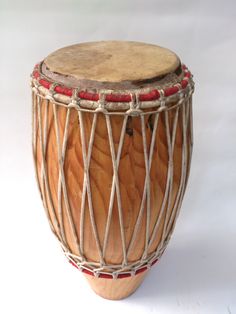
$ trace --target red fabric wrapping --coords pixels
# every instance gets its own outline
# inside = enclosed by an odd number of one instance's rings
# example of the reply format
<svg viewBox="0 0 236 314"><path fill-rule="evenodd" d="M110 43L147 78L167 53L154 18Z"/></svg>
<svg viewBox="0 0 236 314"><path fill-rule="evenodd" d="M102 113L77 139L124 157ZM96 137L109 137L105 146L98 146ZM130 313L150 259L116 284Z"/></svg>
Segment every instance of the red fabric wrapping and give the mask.
<svg viewBox="0 0 236 314"><path fill-rule="evenodd" d="M186 80L182 80L181 83L182 88L185 89L187 87L188 83L188 81Z"/></svg>
<svg viewBox="0 0 236 314"><path fill-rule="evenodd" d="M141 268L137 270L136 269L135 275L136 275L143 272L147 270L147 267L146 266Z"/></svg>
<svg viewBox="0 0 236 314"><path fill-rule="evenodd" d="M140 94L139 96L139 100L142 101L149 101L159 99L160 95L161 94L157 91L159 90L152 90L150 93L146 94Z"/></svg>
<svg viewBox="0 0 236 314"><path fill-rule="evenodd" d="M151 264L151 266L152 266L157 263L158 259L154 260Z"/></svg>
<svg viewBox="0 0 236 314"><path fill-rule="evenodd" d="M131 277L131 274L129 273L125 273L123 274L119 274L118 277L119 279Z"/></svg>
<svg viewBox="0 0 236 314"><path fill-rule="evenodd" d="M54 90L55 90L55 92L68 96L72 96L73 92L73 90L69 88L63 87L65 86L58 86L60 85L56 86Z"/></svg>
<svg viewBox="0 0 236 314"><path fill-rule="evenodd" d="M164 90L164 94L166 97L169 96L173 95L179 91L179 90L178 86L175 86L168 88Z"/></svg>
<svg viewBox="0 0 236 314"><path fill-rule="evenodd" d="M86 269L82 269L82 272L90 275L94 276L93 272Z"/></svg>
<svg viewBox="0 0 236 314"><path fill-rule="evenodd" d="M117 278L121 279L123 278L127 278L132 276L131 273L122 273L118 274ZM113 279L113 278L112 274L99 274L99 278L109 279ZM136 275L143 272L147 270L149 268L146 266L144 266L137 270L136 269L135 275ZM87 274L90 275L94 276L94 274L92 270L82 269L82 272ZM72 261L70 259L69 261L72 265L78 269L80 268ZM158 261L158 258L151 263L151 267L152 266Z"/></svg>
<svg viewBox="0 0 236 314"><path fill-rule="evenodd" d="M106 101L111 102L131 102L131 95L125 94L108 94L105 98ZM156 100L160 98L160 92L157 90L153 90L146 94L139 94L139 101L151 101ZM41 85L46 88L49 89L52 84L52 82L40 78L40 74L38 70L40 64L37 64L34 69L33 73L33 77L38 80ZM82 99L93 101L99 101L99 93L93 93L85 91L79 91L78 96ZM55 87L55 92L71 97L73 94L73 88L68 88L65 86L59 85ZM184 78L181 82L182 89L185 89L189 83L186 79L191 77L191 73L187 69L186 65L182 65L182 69L185 71ZM164 95L167 97L173 95L179 91L179 86L172 86L164 90Z"/></svg>
<svg viewBox="0 0 236 314"><path fill-rule="evenodd" d="M99 99L99 95L96 93L91 93L84 91L82 91L78 93L79 97L82 99L94 101L98 101Z"/></svg>
<svg viewBox="0 0 236 314"><path fill-rule="evenodd" d="M190 78L191 77L191 73L190 72L186 72L184 76L186 78Z"/></svg>
<svg viewBox="0 0 236 314"><path fill-rule="evenodd" d="M69 259L70 264L72 264L75 268L79 269L77 265L73 262L70 260Z"/></svg>
<svg viewBox="0 0 236 314"><path fill-rule="evenodd" d="M99 274L99 278L109 279L113 279L113 276L108 274Z"/></svg>
<svg viewBox="0 0 236 314"><path fill-rule="evenodd" d="M35 79L39 78L40 75L38 71L34 71L33 74L34 78L37 78Z"/></svg>
<svg viewBox="0 0 236 314"><path fill-rule="evenodd" d="M131 95L125 95L127 94L121 95L113 94L109 94L107 95L106 96L106 101L111 102L130 102L131 100Z"/></svg>
<svg viewBox="0 0 236 314"><path fill-rule="evenodd" d="M52 83L49 82L43 79L40 79L39 82L42 86L48 89L49 89Z"/></svg>

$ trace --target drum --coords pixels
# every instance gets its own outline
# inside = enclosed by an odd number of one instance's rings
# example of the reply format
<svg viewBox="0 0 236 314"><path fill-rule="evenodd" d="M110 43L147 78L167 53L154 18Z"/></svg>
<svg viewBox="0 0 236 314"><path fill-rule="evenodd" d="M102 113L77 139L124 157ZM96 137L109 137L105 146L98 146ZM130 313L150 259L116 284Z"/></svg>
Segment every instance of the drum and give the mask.
<svg viewBox="0 0 236 314"><path fill-rule="evenodd" d="M103 41L77 44L57 50L35 66L32 75L33 130L33 153L37 180L42 200L50 226L70 263L84 274L94 291L101 296L108 299L120 299L132 294L141 283L151 267L160 259L168 243L177 219L185 191L189 173L192 150L192 95L194 87L192 76L188 69L172 51L155 45L136 42L114 41Z"/></svg>

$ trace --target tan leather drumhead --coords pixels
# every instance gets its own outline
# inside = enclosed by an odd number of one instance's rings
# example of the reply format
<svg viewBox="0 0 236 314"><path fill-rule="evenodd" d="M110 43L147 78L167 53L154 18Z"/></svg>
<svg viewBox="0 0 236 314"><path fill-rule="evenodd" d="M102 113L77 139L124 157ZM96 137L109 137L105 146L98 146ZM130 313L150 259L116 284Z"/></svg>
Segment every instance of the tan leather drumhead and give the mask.
<svg viewBox="0 0 236 314"><path fill-rule="evenodd" d="M60 49L49 55L44 61L48 69L52 72L67 76L73 77L77 80L91 80L99 82L112 82L143 81L162 76L172 72L176 70L180 63L179 59L176 54L169 50L158 46L139 42L113 41L102 41L100 42L92 42L77 44Z"/></svg>

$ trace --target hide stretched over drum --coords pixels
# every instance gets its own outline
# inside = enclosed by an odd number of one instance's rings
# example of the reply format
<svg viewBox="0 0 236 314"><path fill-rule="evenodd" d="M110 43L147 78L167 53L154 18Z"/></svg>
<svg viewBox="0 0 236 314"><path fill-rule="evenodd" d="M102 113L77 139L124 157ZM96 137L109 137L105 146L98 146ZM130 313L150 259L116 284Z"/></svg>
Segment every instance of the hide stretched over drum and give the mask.
<svg viewBox="0 0 236 314"><path fill-rule="evenodd" d="M85 275L94 291L101 296L110 299L121 299L132 293L140 285L150 268L159 260L167 245L174 228L179 213L189 174L192 149L192 95L194 86L191 73L173 51L154 45L136 42L112 41L102 41L77 44L57 50L35 66L32 75L33 130L33 154L38 185L45 210L52 231L59 241L68 260Z"/></svg>

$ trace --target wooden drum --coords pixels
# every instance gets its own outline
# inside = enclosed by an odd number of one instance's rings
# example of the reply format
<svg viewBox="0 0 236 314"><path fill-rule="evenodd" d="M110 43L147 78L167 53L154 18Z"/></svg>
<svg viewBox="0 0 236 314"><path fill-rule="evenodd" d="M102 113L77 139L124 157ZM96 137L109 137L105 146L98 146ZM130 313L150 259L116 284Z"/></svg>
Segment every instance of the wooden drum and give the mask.
<svg viewBox="0 0 236 314"><path fill-rule="evenodd" d="M163 253L174 228L184 194L189 173L192 150L192 100L193 86L192 75L175 54L167 49L154 45L136 42L110 41L76 44L57 50L35 66L32 76L33 124L33 153L38 184L46 213L52 230L59 241L68 260L85 275L94 291L101 296L108 299L121 299L135 291L152 265L156 263Z"/></svg>

